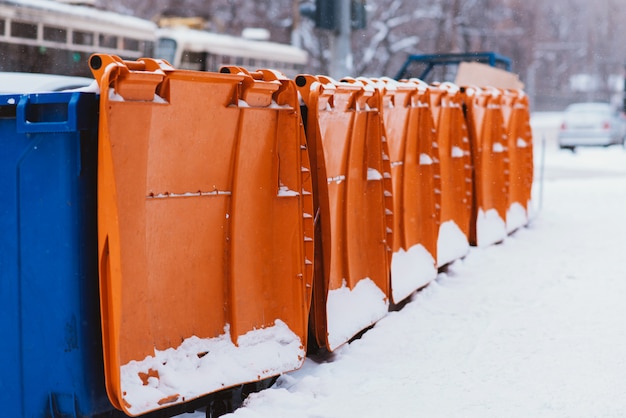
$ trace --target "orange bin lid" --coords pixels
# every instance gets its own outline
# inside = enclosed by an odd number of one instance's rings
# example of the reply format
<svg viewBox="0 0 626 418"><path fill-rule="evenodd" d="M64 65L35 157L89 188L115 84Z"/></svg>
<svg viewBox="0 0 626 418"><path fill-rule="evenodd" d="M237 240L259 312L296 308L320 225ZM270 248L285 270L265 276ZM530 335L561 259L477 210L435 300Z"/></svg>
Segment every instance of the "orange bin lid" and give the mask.
<svg viewBox="0 0 626 418"><path fill-rule="evenodd" d="M388 308L390 246L392 242L392 205L391 180L387 146L383 135L381 115L377 107L379 100L375 89L357 80L337 82L327 77L302 75L295 78L306 107L307 136L310 148L316 194L316 204L319 214L316 262L318 273L315 278L311 320L317 343L331 351L348 341L355 335L386 315Z"/></svg>
<svg viewBox="0 0 626 418"><path fill-rule="evenodd" d="M508 204L509 180L508 143L505 131L502 110L502 95L500 90L492 87L487 88L469 87L465 89L465 101L467 108L467 117L472 150L474 170L474 198L473 215L470 225L470 241L473 245L482 246L490 245L501 241L507 236L506 223L506 216Z"/></svg>
<svg viewBox="0 0 626 418"><path fill-rule="evenodd" d="M165 62L147 59L127 63L114 56L96 55L91 58L92 70L101 90L100 106L98 196L100 276L104 358L107 390L112 403L131 416L141 414L236 385L277 375L300 367L305 357L309 299L313 273L313 215L311 175L295 84L270 70L251 74L236 68L225 74L175 70Z"/></svg>
<svg viewBox="0 0 626 418"><path fill-rule="evenodd" d="M528 223L533 179L533 140L530 122L529 100L527 95L522 90L505 90L503 93L502 110L508 142L509 162L509 193L507 219L507 230L511 232Z"/></svg>
<svg viewBox="0 0 626 418"><path fill-rule="evenodd" d="M440 228L438 239L437 260L440 267L465 256L469 250L470 225L472 214L473 190L473 170L471 152L471 146L463 109L463 97L458 86L447 82L437 85L429 85L430 97L430 106L434 117L439 155L441 182L441 195Z"/></svg>
<svg viewBox="0 0 626 418"><path fill-rule="evenodd" d="M432 113L430 109L428 85L418 80L403 82L382 79L370 81L380 90L381 102L379 106L383 114L385 133L389 147L393 190L394 212L394 229L393 252L391 263L391 296L395 304L401 301L437 277L437 242L439 226L439 212L441 200L440 166Z"/></svg>

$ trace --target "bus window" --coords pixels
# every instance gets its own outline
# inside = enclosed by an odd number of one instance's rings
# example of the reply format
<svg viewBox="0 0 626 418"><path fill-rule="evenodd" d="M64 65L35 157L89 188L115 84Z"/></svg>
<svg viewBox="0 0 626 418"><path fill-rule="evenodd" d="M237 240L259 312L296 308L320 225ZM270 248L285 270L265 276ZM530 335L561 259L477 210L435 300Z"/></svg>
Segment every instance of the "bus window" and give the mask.
<svg viewBox="0 0 626 418"><path fill-rule="evenodd" d="M150 41L140 41L140 52L141 50L143 56L154 56L154 42Z"/></svg>
<svg viewBox="0 0 626 418"><path fill-rule="evenodd" d="M127 50L136 51L140 51L139 44L139 40L131 38L124 38L123 41L123 49Z"/></svg>
<svg viewBox="0 0 626 418"><path fill-rule="evenodd" d="M117 48L118 41L118 37L114 35L104 34L100 34L99 37L99 46L107 48L111 48L113 49Z"/></svg>
<svg viewBox="0 0 626 418"><path fill-rule="evenodd" d="M67 41L67 30L62 28L47 26L45 26L43 30L43 39L47 41L57 42L64 43Z"/></svg>
<svg viewBox="0 0 626 418"><path fill-rule="evenodd" d="M94 35L90 32L74 31L72 37L72 43L79 45L93 45L94 39Z"/></svg>
<svg viewBox="0 0 626 418"><path fill-rule="evenodd" d="M175 63L176 51L177 45L175 39L166 38L162 38L158 40L155 53L154 55L158 58L163 59L167 61L174 66L179 66Z"/></svg>
<svg viewBox="0 0 626 418"><path fill-rule="evenodd" d="M210 71L215 72L219 71L219 69L221 62L217 56L213 54L207 54L207 64L206 71Z"/></svg>
<svg viewBox="0 0 626 418"><path fill-rule="evenodd" d="M92 77L87 61L91 53L100 48L105 52L117 55L124 59L137 59L143 56L152 56L154 44L156 25L150 21L138 19L126 19L121 15L115 21L112 12L102 12L94 8L87 15L81 7L67 5L58 8L47 1L22 1L16 0L6 1L0 0L2 10L0 20L0 71L43 72ZM123 39L124 34L129 34L129 38Z"/></svg>
<svg viewBox="0 0 626 418"><path fill-rule="evenodd" d="M31 39L37 39L37 25L23 22L13 21L11 24L11 36L20 38Z"/></svg>
<svg viewBox="0 0 626 418"><path fill-rule="evenodd" d="M198 71L204 70L205 60L205 53L199 52L183 51L181 63L181 67L185 69L196 70L200 70Z"/></svg>

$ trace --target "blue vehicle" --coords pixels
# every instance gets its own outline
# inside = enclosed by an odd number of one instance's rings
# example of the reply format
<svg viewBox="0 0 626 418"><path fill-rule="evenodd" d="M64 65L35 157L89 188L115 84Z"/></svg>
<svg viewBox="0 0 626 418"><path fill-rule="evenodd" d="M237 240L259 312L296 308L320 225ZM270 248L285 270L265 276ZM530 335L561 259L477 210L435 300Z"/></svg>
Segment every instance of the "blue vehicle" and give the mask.
<svg viewBox="0 0 626 418"><path fill-rule="evenodd" d="M507 57L494 52L469 52L467 53L420 54L409 55L403 65L394 78L397 79L417 78L426 81L433 70L438 67L458 66L462 62L477 62L487 64L493 67L498 67L510 72L512 67L511 59Z"/></svg>

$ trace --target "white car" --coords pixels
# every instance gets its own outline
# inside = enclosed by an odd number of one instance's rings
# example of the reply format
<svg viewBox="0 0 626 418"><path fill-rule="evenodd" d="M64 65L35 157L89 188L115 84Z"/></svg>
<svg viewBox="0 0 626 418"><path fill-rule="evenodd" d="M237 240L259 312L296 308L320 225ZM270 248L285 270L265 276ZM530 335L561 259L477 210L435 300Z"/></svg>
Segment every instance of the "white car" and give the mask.
<svg viewBox="0 0 626 418"><path fill-rule="evenodd" d="M564 112L563 119L558 136L558 143L560 148L573 150L577 147L582 146L607 146L617 144L624 144L626 122L620 112L614 109L609 103L593 102L587 103L577 103L569 105Z"/></svg>
<svg viewBox="0 0 626 418"><path fill-rule="evenodd" d="M35 73L15 72L0 72L0 94L20 94L61 91L66 90L82 89L91 87L94 80L86 77L82 77L58 75Z"/></svg>

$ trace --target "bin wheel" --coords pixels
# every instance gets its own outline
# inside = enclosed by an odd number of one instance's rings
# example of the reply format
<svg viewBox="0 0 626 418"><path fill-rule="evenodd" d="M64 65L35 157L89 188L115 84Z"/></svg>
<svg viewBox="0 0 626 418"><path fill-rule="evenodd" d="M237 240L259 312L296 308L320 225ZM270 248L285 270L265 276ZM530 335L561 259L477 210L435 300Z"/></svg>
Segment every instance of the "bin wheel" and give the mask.
<svg viewBox="0 0 626 418"><path fill-rule="evenodd" d="M273 385L277 380L279 376L275 376L265 379L259 381L246 384L243 385L242 390L241 397L242 401L246 399L251 393L259 392L263 390L267 389Z"/></svg>
<svg viewBox="0 0 626 418"><path fill-rule="evenodd" d="M233 412L233 408L232 403L230 399L222 398L217 398L212 400L209 404L206 409L206 418L215 418L220 417L229 413Z"/></svg>
<svg viewBox="0 0 626 418"><path fill-rule="evenodd" d="M245 384L219 392L214 394L206 407L205 414L207 418L215 418L220 417L226 414L231 413L242 405L244 400L251 394L268 388L272 386L278 378L278 376L274 376L269 378L258 381Z"/></svg>

